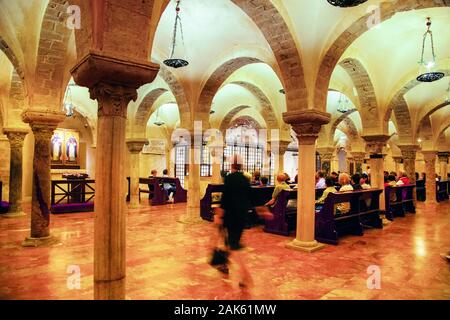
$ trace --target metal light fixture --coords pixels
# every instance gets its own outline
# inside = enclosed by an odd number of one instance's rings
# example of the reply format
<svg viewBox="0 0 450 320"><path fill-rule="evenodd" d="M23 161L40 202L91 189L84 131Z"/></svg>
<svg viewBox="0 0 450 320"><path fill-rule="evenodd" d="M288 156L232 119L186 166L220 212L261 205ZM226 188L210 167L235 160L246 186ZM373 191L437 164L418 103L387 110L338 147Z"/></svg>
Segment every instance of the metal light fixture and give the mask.
<svg viewBox="0 0 450 320"><path fill-rule="evenodd" d="M349 110L349 106L348 108L349 102L349 101L347 97L346 96L344 101L344 96L341 92L340 94L340 98L339 96L337 111L344 114L348 112Z"/></svg>
<svg viewBox="0 0 450 320"><path fill-rule="evenodd" d="M336 7L346 8L350 7L354 7L362 4L368 1L366 0L327 0L329 4L330 4Z"/></svg>
<svg viewBox="0 0 450 320"><path fill-rule="evenodd" d="M444 77L444 73L436 71L436 57L434 47L434 43L433 34L431 28L432 23L430 17L428 17L426 25L427 29L423 37L421 60L419 61L420 67L420 74L417 78L418 81L423 82L433 82L441 79ZM427 61L425 59L425 49L426 43L428 36L430 37L431 53L431 60Z"/></svg>
<svg viewBox="0 0 450 320"><path fill-rule="evenodd" d="M172 49L170 58L164 61L164 64L170 67L175 68L179 68L184 67L189 65L189 62L183 59L179 58L174 58L175 51L176 47L176 41L177 37L178 25L179 23L179 29L180 29L183 46L184 46L184 40L182 24L180 14L179 16L180 10L180 4L181 0L177 0L176 11L176 15L173 35L172 44Z"/></svg>
<svg viewBox="0 0 450 320"><path fill-rule="evenodd" d="M210 115L212 115L216 113L214 110L211 110L210 113Z"/></svg>
<svg viewBox="0 0 450 320"><path fill-rule="evenodd" d="M446 92L446 96L445 101L446 103L450 103L450 81L449 79L449 84L447 89Z"/></svg>
<svg viewBox="0 0 450 320"><path fill-rule="evenodd" d="M74 115L75 107L73 104L72 99L71 89L71 85L69 85L67 89L63 104L62 111L65 112L65 113L67 117L71 117Z"/></svg>
<svg viewBox="0 0 450 320"><path fill-rule="evenodd" d="M282 94L286 94L286 93L285 89L281 89L278 91Z"/></svg>
<svg viewBox="0 0 450 320"><path fill-rule="evenodd" d="M161 118L160 120L159 113L160 108L158 108L155 121L154 122L155 125L159 127L163 126L165 123Z"/></svg>

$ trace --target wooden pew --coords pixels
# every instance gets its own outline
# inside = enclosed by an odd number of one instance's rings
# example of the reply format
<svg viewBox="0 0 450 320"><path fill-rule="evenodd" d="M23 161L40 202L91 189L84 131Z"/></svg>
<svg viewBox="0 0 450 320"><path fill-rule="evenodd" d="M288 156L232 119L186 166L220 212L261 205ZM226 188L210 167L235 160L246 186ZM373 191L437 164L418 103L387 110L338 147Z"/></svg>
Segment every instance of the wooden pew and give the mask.
<svg viewBox="0 0 450 320"><path fill-rule="evenodd" d="M178 178L160 177L154 178L139 178L139 185L147 185L147 188L139 188L139 198L141 193L145 193L150 194L148 198L153 206L163 205L167 204L167 196L166 192L163 187L163 183L169 183L174 184L176 188L176 192L174 198L174 203L187 202L187 191L182 187L180 182Z"/></svg>
<svg viewBox="0 0 450 320"><path fill-rule="evenodd" d="M213 205L219 205L221 201L214 201L212 195L215 193L222 193L224 189L224 184L208 184L204 197L200 200L200 215L202 219L209 221L213 221L214 214L212 209ZM251 187L251 200L253 208L255 207L262 206L270 200L274 190L274 186L268 186L266 187Z"/></svg>
<svg viewBox="0 0 450 320"><path fill-rule="evenodd" d="M330 244L337 245L339 237L345 234L352 234L362 236L364 232L364 227L382 228L382 222L379 216L380 212L379 207L379 199L382 189L369 189L367 190L362 190L339 193L333 193L328 195L325 201L324 205L320 211L316 211L315 236L317 241ZM350 202L350 212L340 215L335 215L335 204ZM370 207L366 204L370 198Z"/></svg>
<svg viewBox="0 0 450 320"><path fill-rule="evenodd" d="M415 210L413 196L413 190L415 187L415 185L401 185L397 186L389 186L385 188L385 196L386 218L392 221L396 217L404 217L406 212L411 213L415 213ZM394 192L395 196L395 200L391 200L391 196Z"/></svg>
<svg viewBox="0 0 450 320"><path fill-rule="evenodd" d="M436 193L437 201L439 202L444 201L449 199L448 188L448 181L438 181L440 182L436 182Z"/></svg>
<svg viewBox="0 0 450 320"><path fill-rule="evenodd" d="M416 189L417 201L424 202L426 198L425 181L422 179L416 181Z"/></svg>
<svg viewBox="0 0 450 320"><path fill-rule="evenodd" d="M5 201L2 201L2 181L0 181L0 214L5 213L7 213L9 210L9 203Z"/></svg>
<svg viewBox="0 0 450 320"><path fill-rule="evenodd" d="M278 196L277 200L275 204L271 209L272 214L274 215L274 219L265 221L265 226L264 231L270 233L287 236L296 229L296 216L297 210L295 201L297 200L298 191L299 190L296 189L292 190L282 191ZM322 196L325 189L316 189L315 196L316 201Z"/></svg>

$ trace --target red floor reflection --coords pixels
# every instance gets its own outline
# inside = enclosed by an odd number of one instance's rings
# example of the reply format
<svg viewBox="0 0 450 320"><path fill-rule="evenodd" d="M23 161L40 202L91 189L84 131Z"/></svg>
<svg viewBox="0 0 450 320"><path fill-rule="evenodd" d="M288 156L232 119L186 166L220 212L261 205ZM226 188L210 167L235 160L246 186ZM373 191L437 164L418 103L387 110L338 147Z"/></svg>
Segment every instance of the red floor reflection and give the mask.
<svg viewBox="0 0 450 320"><path fill-rule="evenodd" d="M343 238L339 246L327 246L324 250L311 254L293 251L283 248L289 238L264 233L260 227L245 232L244 241L247 246L248 264L254 278L255 285L246 295L240 291L232 273L231 280L222 279L221 275L206 263L209 250L209 236L213 230L211 223L184 224L176 221L186 213L185 205L170 205L163 207L146 207L128 212L127 255L127 298L132 299L397 299L450 299L450 265L438 255L450 249L450 202L446 202L432 208L420 203L417 215L397 219L382 230L368 230L363 237L349 236ZM21 248L21 241L29 234L29 217L15 220L0 219L0 299L93 299L93 214L79 214L52 216L52 233L60 238L60 243L52 247L40 248ZM372 265L380 266L381 272L381 290L371 290L367 288L367 268ZM69 275L66 270L73 265L81 269L81 289L69 289L67 285Z"/></svg>

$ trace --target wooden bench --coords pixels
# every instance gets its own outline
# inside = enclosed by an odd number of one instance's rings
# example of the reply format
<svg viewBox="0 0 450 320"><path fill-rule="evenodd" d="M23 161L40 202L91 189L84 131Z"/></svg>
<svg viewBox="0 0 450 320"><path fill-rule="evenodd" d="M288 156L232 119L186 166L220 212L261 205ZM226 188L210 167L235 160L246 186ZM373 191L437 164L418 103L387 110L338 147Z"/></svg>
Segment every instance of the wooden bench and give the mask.
<svg viewBox="0 0 450 320"><path fill-rule="evenodd" d="M187 191L182 187L179 178L162 177L150 178L139 178L139 185L147 185L147 189L143 188L139 188L139 199L142 192L143 193L149 194L148 198L153 206L163 205L167 204L167 194L163 187L163 183L169 183L175 185L176 191L174 197L174 203L178 203L187 202Z"/></svg>
<svg viewBox="0 0 450 320"><path fill-rule="evenodd" d="M324 205L320 211L316 211L315 230L315 237L317 241L330 244L337 245L339 237L345 234L351 234L361 236L364 234L364 227L383 229L383 225L380 216L379 202L380 194L384 191L381 189L369 189L367 190L362 190L339 193L332 193L327 196ZM341 203L350 202L350 212L343 214L335 214L335 205ZM368 206L368 200L370 200L370 204Z"/></svg>
<svg viewBox="0 0 450 320"><path fill-rule="evenodd" d="M8 202L4 201L2 201L2 181L0 181L0 214L7 213L9 211L9 207L10 207Z"/></svg>
<svg viewBox="0 0 450 320"><path fill-rule="evenodd" d="M437 188L436 193L438 203L439 202L444 201L449 199L448 186L448 181L440 181L435 183Z"/></svg>
<svg viewBox="0 0 450 320"><path fill-rule="evenodd" d="M386 212L385 214L387 219L392 221L396 217L404 217L406 212L410 213L414 213L416 212L414 204L413 195L413 190L415 187L415 185L400 185L398 186L391 186L385 187L385 202ZM395 193L395 198L390 196Z"/></svg>
<svg viewBox="0 0 450 320"><path fill-rule="evenodd" d="M209 221L213 221L213 205L220 205L220 200L213 200L213 193L219 193L221 194L224 190L224 184L208 184L204 197L200 200L200 215L202 219ZM251 187L251 200L253 208L255 207L262 206L270 200L272 196L274 190L274 186L269 186L265 187Z"/></svg>
<svg viewBox="0 0 450 320"><path fill-rule="evenodd" d="M426 198L425 181L422 179L416 181L416 197L417 201L424 202Z"/></svg>
<svg viewBox="0 0 450 320"><path fill-rule="evenodd" d="M274 219L265 221L265 226L264 231L270 233L287 236L296 229L296 214L297 212L296 203L298 192L295 188L294 190L287 190L283 191L278 195L277 200L275 204L271 209L272 214L274 215ZM325 189L316 189L315 198L317 200L322 196Z"/></svg>

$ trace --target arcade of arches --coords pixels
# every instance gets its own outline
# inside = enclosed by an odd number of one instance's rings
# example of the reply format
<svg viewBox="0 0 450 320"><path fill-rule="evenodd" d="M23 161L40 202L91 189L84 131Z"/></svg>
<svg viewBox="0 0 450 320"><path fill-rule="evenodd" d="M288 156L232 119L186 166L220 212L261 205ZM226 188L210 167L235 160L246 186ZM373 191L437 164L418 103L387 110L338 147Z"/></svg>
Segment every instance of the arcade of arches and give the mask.
<svg viewBox="0 0 450 320"><path fill-rule="evenodd" d="M0 299L41 298L114 299L133 298L233 298L234 288L216 285L220 274L205 263L213 224L200 218L200 204L209 184L220 184L229 167L228 155L241 154L246 172L260 171L274 185L279 171L298 178L298 196L295 227L291 238L264 232L261 225L244 232L251 267L258 272L252 298L271 299L336 298L402 298L449 298L450 276L447 264L438 254L450 251L448 200L438 203L440 182L448 181L450 148L450 2L446 0L371 0L352 8L336 8L324 0L185 0L180 3L184 42L177 38L177 51L190 65L175 70L163 63L171 54L176 1L162 0L15 0L0 0L0 175L2 204L6 209L0 222ZM416 214L385 223L383 230L369 229L363 237L343 236L336 247L316 241L315 175L318 170L326 172L370 173L371 187L384 189L383 171L405 173L413 185L417 174L426 173L426 201L415 201ZM153 206L139 181L155 169L160 177L165 168L187 191L187 201ZM437 70L444 74L442 79L428 84L417 81L426 18L431 16ZM383 293L365 290L366 268L375 263L391 273L392 281L409 281L410 292L388 283ZM81 290L67 290L66 281L68 265L80 266L83 276ZM87 180L80 191L72 190L71 199L62 199L80 178ZM217 287L215 297L198 288L207 283ZM413 266L406 276L399 273L396 263ZM72 214L55 214L55 208L78 208ZM386 212L385 192L380 193L379 212Z"/></svg>

